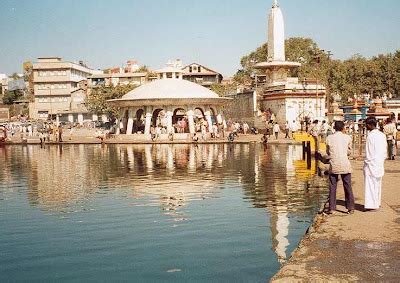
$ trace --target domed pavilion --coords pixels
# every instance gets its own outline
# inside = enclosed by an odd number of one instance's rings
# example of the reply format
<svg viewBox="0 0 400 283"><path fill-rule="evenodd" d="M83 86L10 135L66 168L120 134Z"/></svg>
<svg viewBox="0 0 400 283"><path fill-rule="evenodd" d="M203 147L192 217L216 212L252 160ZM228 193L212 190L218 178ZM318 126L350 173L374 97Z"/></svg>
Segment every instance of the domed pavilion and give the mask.
<svg viewBox="0 0 400 283"><path fill-rule="evenodd" d="M169 133L174 133L174 139L188 139L189 134L193 134L199 130L198 125L202 123L208 125L207 129L208 133L213 123L220 124L224 123L223 118L222 106L227 103L230 99L220 97L214 92L200 85L182 79L182 70L171 67L159 70L159 79L139 87L131 91L119 99L108 100L108 103L120 110L121 124L119 134L131 135L138 140L150 140L151 127L160 127L163 131L160 139L167 139Z"/></svg>

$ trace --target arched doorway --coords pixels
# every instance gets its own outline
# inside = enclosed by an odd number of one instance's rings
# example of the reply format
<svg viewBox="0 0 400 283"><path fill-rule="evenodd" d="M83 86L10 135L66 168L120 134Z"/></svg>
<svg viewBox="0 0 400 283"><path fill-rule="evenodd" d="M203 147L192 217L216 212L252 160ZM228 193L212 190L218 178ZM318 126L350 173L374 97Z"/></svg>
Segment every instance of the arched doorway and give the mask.
<svg viewBox="0 0 400 283"><path fill-rule="evenodd" d="M210 107L211 117L212 123L218 124L217 113L213 107Z"/></svg>
<svg viewBox="0 0 400 283"><path fill-rule="evenodd" d="M176 133L189 133L188 121L187 119L185 110L182 108L178 108L174 110L172 119L172 123Z"/></svg>
<svg viewBox="0 0 400 283"><path fill-rule="evenodd" d="M138 109L136 112L134 123L134 133L138 133L139 132L144 133L145 124L144 121L144 110L142 109Z"/></svg>
<svg viewBox="0 0 400 283"><path fill-rule="evenodd" d="M166 125L165 116L166 118L165 111L162 109L155 109L152 116L152 125L155 127L159 126L164 127L168 126Z"/></svg>
<svg viewBox="0 0 400 283"><path fill-rule="evenodd" d="M205 116L204 111L202 108L198 107L194 109L194 115L195 131L198 132L201 130L201 124L206 120Z"/></svg>

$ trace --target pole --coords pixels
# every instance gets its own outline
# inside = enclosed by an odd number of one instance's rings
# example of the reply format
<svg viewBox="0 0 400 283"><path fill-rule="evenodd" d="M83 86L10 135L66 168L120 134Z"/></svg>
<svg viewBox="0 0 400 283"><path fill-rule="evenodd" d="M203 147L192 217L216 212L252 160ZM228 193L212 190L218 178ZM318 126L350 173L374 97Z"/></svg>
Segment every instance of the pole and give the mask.
<svg viewBox="0 0 400 283"><path fill-rule="evenodd" d="M362 154L362 146L363 136L364 126L363 124L359 124L359 128L358 126L359 130L359 155L361 158Z"/></svg>
<svg viewBox="0 0 400 283"><path fill-rule="evenodd" d="M50 114L51 122L53 121L53 117L52 114L53 116L52 105L52 100L51 87L51 83L50 85L49 91L50 95L50 99L49 97L50 101Z"/></svg>
<svg viewBox="0 0 400 283"><path fill-rule="evenodd" d="M307 141L307 168L308 170L311 169L311 142L309 141Z"/></svg>

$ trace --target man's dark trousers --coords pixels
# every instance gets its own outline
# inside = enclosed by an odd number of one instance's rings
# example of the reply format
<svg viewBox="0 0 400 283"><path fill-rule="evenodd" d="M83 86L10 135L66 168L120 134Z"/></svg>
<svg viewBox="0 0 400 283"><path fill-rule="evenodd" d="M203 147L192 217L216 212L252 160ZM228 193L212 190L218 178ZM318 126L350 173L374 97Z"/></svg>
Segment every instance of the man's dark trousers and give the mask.
<svg viewBox="0 0 400 283"><path fill-rule="evenodd" d="M343 184L345 195L346 208L349 210L354 210L354 202L355 204L352 188L351 179L351 175L350 173L348 174L340 174ZM332 172L329 176L329 208L332 212L336 210L336 197L337 185L339 178L339 174L332 174Z"/></svg>

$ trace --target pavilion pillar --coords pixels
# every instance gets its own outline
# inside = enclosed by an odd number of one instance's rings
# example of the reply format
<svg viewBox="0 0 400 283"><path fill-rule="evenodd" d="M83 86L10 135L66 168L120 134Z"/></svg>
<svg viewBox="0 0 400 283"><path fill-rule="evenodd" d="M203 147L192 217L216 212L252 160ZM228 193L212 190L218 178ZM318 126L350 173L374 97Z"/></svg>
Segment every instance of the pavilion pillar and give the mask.
<svg viewBox="0 0 400 283"><path fill-rule="evenodd" d="M83 115L84 114L80 113L78 115L78 122L82 127L83 123L84 119L83 120Z"/></svg>
<svg viewBox="0 0 400 283"><path fill-rule="evenodd" d="M120 133L121 123L122 123L118 118L115 123L116 127L116 135L120 135Z"/></svg>
<svg viewBox="0 0 400 283"><path fill-rule="evenodd" d="M212 128L212 122L211 115L210 111L206 111L204 114L208 124L208 131L210 132Z"/></svg>
<svg viewBox="0 0 400 283"><path fill-rule="evenodd" d="M127 130L126 133L127 135L131 135L133 130L133 126L134 122L133 118L134 112L133 114L133 109L129 109L128 114Z"/></svg>
<svg viewBox="0 0 400 283"><path fill-rule="evenodd" d="M222 124L223 121L221 113L217 115L217 122L220 124Z"/></svg>
<svg viewBox="0 0 400 283"><path fill-rule="evenodd" d="M151 122L152 114L151 112L146 112L145 119L145 130L144 134L149 135L150 133Z"/></svg>
<svg viewBox="0 0 400 283"><path fill-rule="evenodd" d="M189 110L187 113L188 122L189 126L189 130L190 134L194 134L195 133L194 116L194 112L193 110Z"/></svg>
<svg viewBox="0 0 400 283"><path fill-rule="evenodd" d="M176 77L176 73L174 72L172 72L172 78L175 79Z"/></svg>
<svg viewBox="0 0 400 283"><path fill-rule="evenodd" d="M173 128L172 120L173 116L173 112L170 110L169 109L166 113L167 123L167 133L174 133Z"/></svg>

